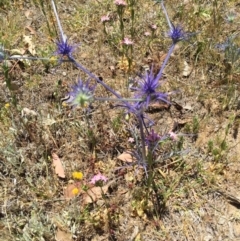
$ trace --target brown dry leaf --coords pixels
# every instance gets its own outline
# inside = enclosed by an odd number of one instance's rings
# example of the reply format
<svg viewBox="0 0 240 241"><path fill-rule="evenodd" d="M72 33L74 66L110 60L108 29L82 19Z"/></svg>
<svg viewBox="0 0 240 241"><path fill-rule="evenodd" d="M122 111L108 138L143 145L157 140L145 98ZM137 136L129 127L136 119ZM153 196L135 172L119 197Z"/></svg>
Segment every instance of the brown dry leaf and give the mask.
<svg viewBox="0 0 240 241"><path fill-rule="evenodd" d="M63 167L61 161L56 153L52 153L53 165L55 168L55 172L59 177L64 178L65 178L65 175Z"/></svg>
<svg viewBox="0 0 240 241"><path fill-rule="evenodd" d="M76 195L80 193L80 189L79 188L76 184L70 184L72 183L68 184L66 188L64 188L63 193L64 193L64 197L67 199L71 199L75 197L76 197ZM76 193L75 194L74 189L78 189L78 193Z"/></svg>
<svg viewBox="0 0 240 241"><path fill-rule="evenodd" d="M124 177L125 177L125 180L129 182L132 182L135 178L134 173L130 172L127 172Z"/></svg>
<svg viewBox="0 0 240 241"><path fill-rule="evenodd" d="M24 11L26 12L24 13L27 19L31 19L31 17L33 13L31 10L26 10L28 11Z"/></svg>
<svg viewBox="0 0 240 241"><path fill-rule="evenodd" d="M127 162L133 162L137 160L131 155L131 154L127 152L124 152L117 157L117 158L122 161Z"/></svg>
<svg viewBox="0 0 240 241"><path fill-rule="evenodd" d="M24 35L23 37L23 41L27 46L28 50L33 56L36 55L35 45L33 44L32 40L32 36L30 36Z"/></svg>
<svg viewBox="0 0 240 241"><path fill-rule="evenodd" d="M100 235L98 235L92 238L91 241L107 241L108 240L108 236L105 234L105 235L98 236Z"/></svg>
<svg viewBox="0 0 240 241"><path fill-rule="evenodd" d="M56 236L55 234L56 241L72 241L72 234L65 231L60 230L62 229L57 229Z"/></svg>
<svg viewBox="0 0 240 241"><path fill-rule="evenodd" d="M138 233L134 240L135 241L142 241L141 234L142 233Z"/></svg>
<svg viewBox="0 0 240 241"><path fill-rule="evenodd" d="M157 102L151 103L148 107L147 112L152 113L161 111L166 110L168 110L170 106L169 104L165 103L164 103L160 101L161 102Z"/></svg>
<svg viewBox="0 0 240 241"><path fill-rule="evenodd" d="M191 73L192 70L188 63L185 61L183 63L184 66L183 71L182 73L183 77L188 77Z"/></svg>
<svg viewBox="0 0 240 241"><path fill-rule="evenodd" d="M29 30L29 31L31 35L35 35L36 33L36 31L30 26L26 26L25 29Z"/></svg>
<svg viewBox="0 0 240 241"><path fill-rule="evenodd" d="M52 117L51 119L48 115L48 117L43 119L42 121L43 125L48 126L50 126L56 123L56 119L55 121Z"/></svg>
<svg viewBox="0 0 240 241"><path fill-rule="evenodd" d="M37 112L34 111L28 108L24 107L21 112L22 118L24 116L28 116L33 117L34 116L38 116Z"/></svg>
<svg viewBox="0 0 240 241"><path fill-rule="evenodd" d="M106 185L101 188L102 187L95 187L95 186L91 188L84 193L83 196L83 200L84 204L87 204L92 203L96 201L100 198L102 197L102 195L107 193L109 186L109 184Z"/></svg>
<svg viewBox="0 0 240 241"><path fill-rule="evenodd" d="M25 51L25 49L21 48L17 49L11 49L10 51L12 55L11 57L15 57L15 54L16 56L21 55L21 56L24 55Z"/></svg>
<svg viewBox="0 0 240 241"><path fill-rule="evenodd" d="M160 169L158 169L159 173L161 174L163 178L166 178L166 173L165 173Z"/></svg>

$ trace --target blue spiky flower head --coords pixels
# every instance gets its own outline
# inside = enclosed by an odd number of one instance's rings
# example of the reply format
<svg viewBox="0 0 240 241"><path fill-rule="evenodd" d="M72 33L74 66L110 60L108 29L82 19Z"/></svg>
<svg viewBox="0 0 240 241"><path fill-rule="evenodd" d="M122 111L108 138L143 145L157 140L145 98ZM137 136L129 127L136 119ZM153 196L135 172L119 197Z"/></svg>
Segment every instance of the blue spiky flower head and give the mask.
<svg viewBox="0 0 240 241"><path fill-rule="evenodd" d="M57 51L55 53L59 55L65 56L69 56L71 57L73 52L76 48L78 46L73 45L75 46L69 44L67 39L66 38L61 40L60 40L56 42L57 47Z"/></svg>
<svg viewBox="0 0 240 241"><path fill-rule="evenodd" d="M160 100L161 100L165 102L169 102L167 100L167 96L169 96L165 93L159 92L157 90L160 85L159 78L154 76L153 72L153 68L151 68L151 70L145 74L142 78L138 83L138 86L134 88L131 88L136 92L135 94L135 98L140 98L143 100L139 102L136 104L144 108L147 108L150 103L150 102L154 102Z"/></svg>
<svg viewBox="0 0 240 241"><path fill-rule="evenodd" d="M85 107L86 107L88 103L92 101L94 99L93 94L94 94L95 86L91 86L88 80L85 84L80 78L77 83L73 87L72 85L72 90L69 94L69 97L67 101L66 99L66 103L68 103L74 107L78 106Z"/></svg>
<svg viewBox="0 0 240 241"><path fill-rule="evenodd" d="M195 33L191 33L185 32L181 26L180 25L174 26L174 25L170 20L166 9L164 5L164 1L162 0L158 0L157 2L161 4L166 19L170 30L168 31L167 36L171 38L174 45L175 44L182 40L187 40L190 36L195 35Z"/></svg>
<svg viewBox="0 0 240 241"><path fill-rule="evenodd" d="M169 36L172 40L174 45L175 44L180 41L183 40L185 40L187 38L187 34L186 33L180 25L175 26L172 24L170 25L172 25L168 33L167 32L168 38Z"/></svg>

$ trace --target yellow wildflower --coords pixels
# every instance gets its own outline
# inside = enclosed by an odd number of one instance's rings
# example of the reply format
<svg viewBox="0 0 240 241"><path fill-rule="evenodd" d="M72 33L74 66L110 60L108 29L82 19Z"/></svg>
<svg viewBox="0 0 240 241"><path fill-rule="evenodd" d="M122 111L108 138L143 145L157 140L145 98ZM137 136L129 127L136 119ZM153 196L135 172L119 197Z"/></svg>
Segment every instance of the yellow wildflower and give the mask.
<svg viewBox="0 0 240 241"><path fill-rule="evenodd" d="M76 195L79 193L79 189L75 187L76 188L73 188L72 192L75 196Z"/></svg>
<svg viewBox="0 0 240 241"><path fill-rule="evenodd" d="M52 56L49 60L51 64L55 64L53 65L57 64L58 59L56 58L58 57Z"/></svg>
<svg viewBox="0 0 240 241"><path fill-rule="evenodd" d="M82 172L78 172L76 171L72 173L72 177L75 179L81 180L83 177L83 173Z"/></svg>
<svg viewBox="0 0 240 241"><path fill-rule="evenodd" d="M6 103L5 106L6 109L10 107L10 103Z"/></svg>

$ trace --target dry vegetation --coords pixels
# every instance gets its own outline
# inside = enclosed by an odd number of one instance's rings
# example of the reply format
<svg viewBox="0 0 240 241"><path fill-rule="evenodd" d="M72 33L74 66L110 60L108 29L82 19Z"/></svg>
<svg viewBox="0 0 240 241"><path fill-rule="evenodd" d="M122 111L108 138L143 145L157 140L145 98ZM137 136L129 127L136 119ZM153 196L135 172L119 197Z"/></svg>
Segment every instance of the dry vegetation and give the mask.
<svg viewBox="0 0 240 241"><path fill-rule="evenodd" d="M57 66L54 58L49 61L10 60L0 63L0 164L0 240L38 241L109 240L128 241L153 240L240 240L240 184L240 138L238 134L240 116L238 48L239 40L240 5L235 1L199 0L168 0L165 4L173 23L181 23L186 31L199 33L189 40L178 44L164 72L165 83L161 90L174 92L171 96L172 105L168 107L160 105L152 106L148 114L155 122L155 129L161 136L173 129L178 135L178 140L164 143L159 150L154 172L157 192L149 188L143 168L132 166L117 157L125 151L134 148L134 143L127 141L138 131L134 118L126 120L121 109L115 108L110 101L94 102L90 110L79 108L73 110L61 101L77 78L87 79L86 75L67 62ZM71 42L79 45L73 55L77 60L124 96L129 96L128 84L133 84L137 76L153 64L155 71L159 69L171 43L165 36L168 27L160 6L153 1L137 0L134 5L135 15L132 24L130 7L126 8L123 19L126 37L133 37L133 55L123 56L118 12L113 0L57 0L56 3L63 27ZM49 57L54 53L58 32L50 1L36 0L15 1L0 0L0 43L4 45L6 52L11 55L22 54L30 56ZM108 177L108 182L101 188L93 187L88 183L98 171ZM225 42L230 36L236 36L232 41L232 48L224 52L216 48L217 44ZM63 178L58 176L52 164L54 160L60 158L64 171ZM96 94L102 97L113 97L99 85ZM108 14L111 20L104 25L100 20L102 16ZM83 179L72 176L72 172L83 172ZM156 23L157 29L151 28Z"/></svg>

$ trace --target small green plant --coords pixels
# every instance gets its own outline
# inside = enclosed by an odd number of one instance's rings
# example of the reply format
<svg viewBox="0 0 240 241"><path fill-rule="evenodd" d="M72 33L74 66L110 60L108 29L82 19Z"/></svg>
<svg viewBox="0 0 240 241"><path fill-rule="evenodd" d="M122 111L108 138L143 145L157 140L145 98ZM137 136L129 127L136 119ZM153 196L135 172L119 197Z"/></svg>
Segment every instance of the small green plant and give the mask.
<svg viewBox="0 0 240 241"><path fill-rule="evenodd" d="M5 8L9 7L10 3L10 1L8 0L1 0L0 2L0 6L1 8Z"/></svg>
<svg viewBox="0 0 240 241"><path fill-rule="evenodd" d="M218 137L216 141L211 141L213 140L208 141L208 152L212 154L214 158L214 161L218 161L216 162L222 161L225 155L228 148L227 141L226 143L226 138L220 139Z"/></svg>
<svg viewBox="0 0 240 241"><path fill-rule="evenodd" d="M120 115L116 117L112 120L112 127L114 132L117 133L119 130L121 126L122 119Z"/></svg>
<svg viewBox="0 0 240 241"><path fill-rule="evenodd" d="M192 132L193 134L197 134L199 131L200 124L199 120L197 116L196 115L193 119L192 128Z"/></svg>
<svg viewBox="0 0 240 241"><path fill-rule="evenodd" d="M225 73L225 77L228 77L235 73L239 73L240 69L240 62L239 64L240 56L240 48L238 44L235 42L237 42L236 37L238 36L234 35L229 37L228 37L226 41L223 43L216 46L218 49L224 53L224 59Z"/></svg>

